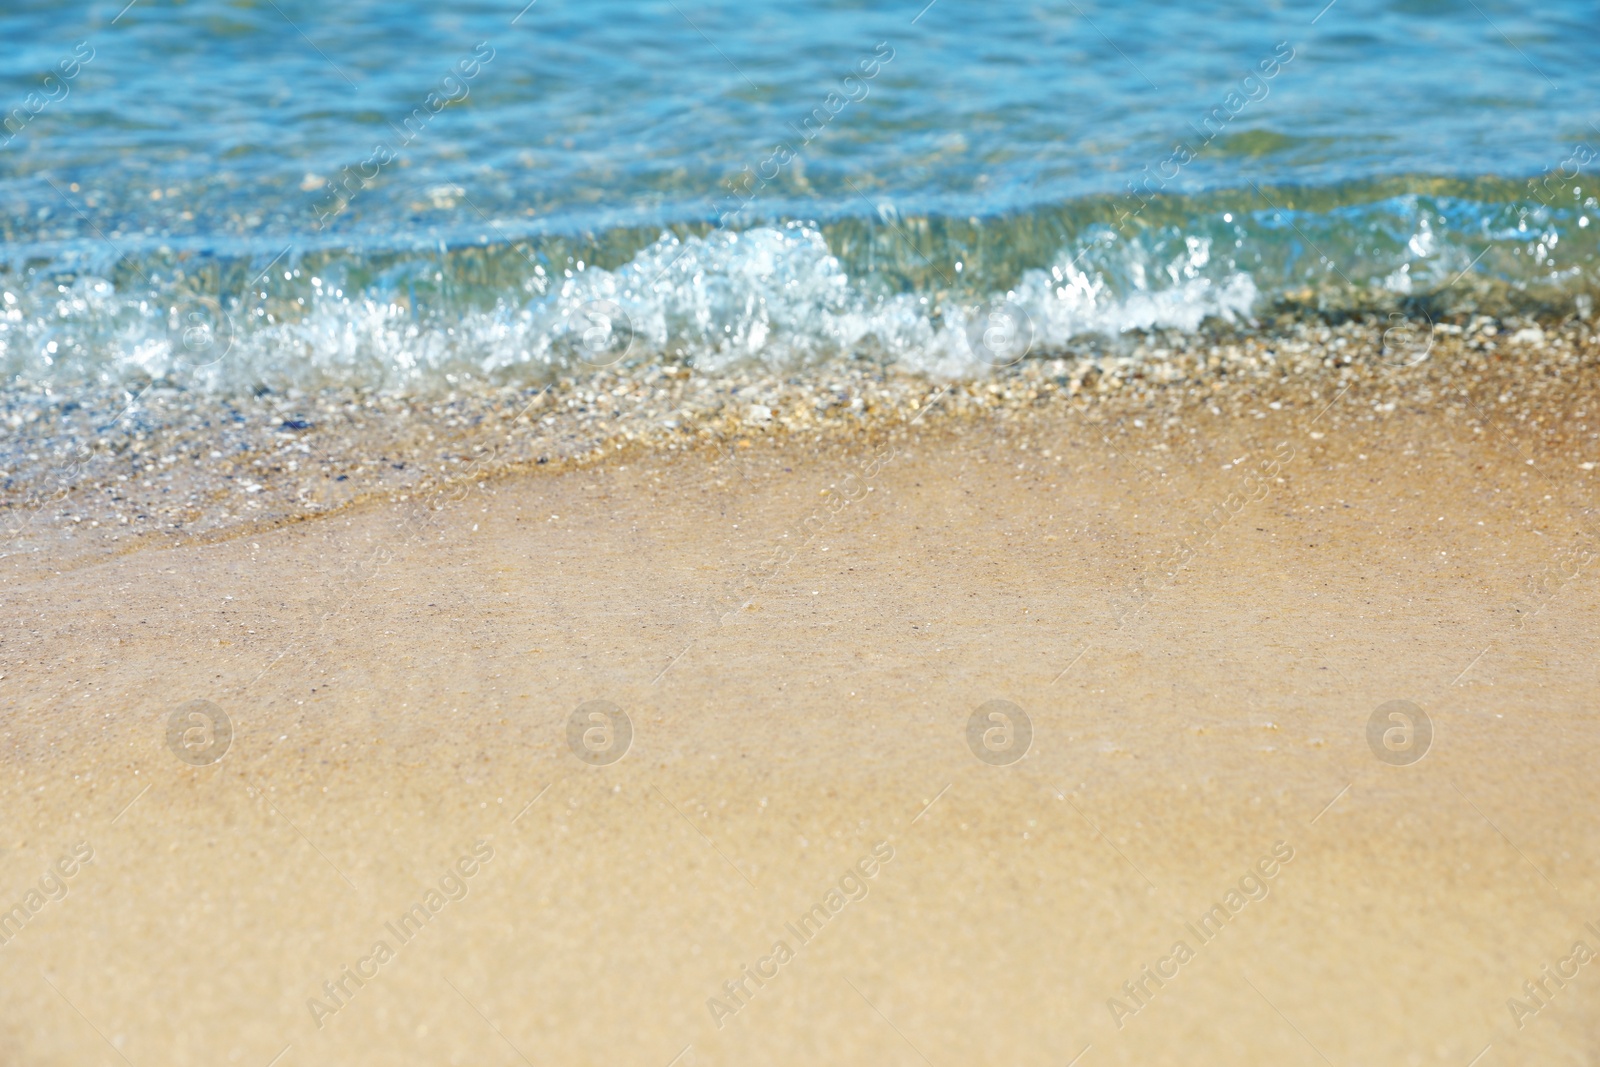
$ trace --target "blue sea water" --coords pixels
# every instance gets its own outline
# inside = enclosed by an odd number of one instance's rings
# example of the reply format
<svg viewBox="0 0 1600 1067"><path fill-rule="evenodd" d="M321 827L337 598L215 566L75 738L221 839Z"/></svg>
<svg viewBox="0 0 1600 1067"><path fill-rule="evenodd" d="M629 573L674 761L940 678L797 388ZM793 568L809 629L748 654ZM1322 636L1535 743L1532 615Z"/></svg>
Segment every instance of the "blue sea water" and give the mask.
<svg viewBox="0 0 1600 1067"><path fill-rule="evenodd" d="M15 382L175 377L211 390L326 384L425 390L453 374L526 381L582 366L677 358L711 371L754 362L778 368L863 356L939 373L982 373L989 322L1007 352L1045 355L1085 335L1260 320L1286 309L1589 312L1596 279L1600 136L1600 2L1349 0L1236 4L1049 0L1023 4L764 0L537 0L533 3L217 0L66 3L25 0L0 12L0 370Z"/></svg>

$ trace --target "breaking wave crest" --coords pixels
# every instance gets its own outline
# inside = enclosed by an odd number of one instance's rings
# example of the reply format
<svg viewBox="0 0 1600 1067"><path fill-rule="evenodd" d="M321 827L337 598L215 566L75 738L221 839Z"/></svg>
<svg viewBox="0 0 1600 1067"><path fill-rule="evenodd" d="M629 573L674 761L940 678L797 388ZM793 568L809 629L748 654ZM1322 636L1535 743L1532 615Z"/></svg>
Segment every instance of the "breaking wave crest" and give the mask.
<svg viewBox="0 0 1600 1067"><path fill-rule="evenodd" d="M688 226L670 232L626 230L580 239L527 236L454 248L212 252L159 246L109 260L89 247L23 247L0 270L0 366L13 381L55 383L181 379L189 387L216 392L333 386L400 392L446 390L464 377L522 385L600 367L680 361L712 375L755 368L786 373L856 359L942 377L975 377L1021 359L1061 353L1085 337L1158 330L1197 331L1208 321L1240 327L1285 309L1326 314L1398 307L1425 314L1533 305L1587 315L1596 263L1594 198L1563 190L1540 201L1468 196L1456 188L1419 193L1377 188L1351 195L1275 193L1271 208L1243 193L1154 203L1131 224L1114 224L1114 203L1076 203L1001 219L901 218L886 204L875 217L766 224L735 232Z"/></svg>

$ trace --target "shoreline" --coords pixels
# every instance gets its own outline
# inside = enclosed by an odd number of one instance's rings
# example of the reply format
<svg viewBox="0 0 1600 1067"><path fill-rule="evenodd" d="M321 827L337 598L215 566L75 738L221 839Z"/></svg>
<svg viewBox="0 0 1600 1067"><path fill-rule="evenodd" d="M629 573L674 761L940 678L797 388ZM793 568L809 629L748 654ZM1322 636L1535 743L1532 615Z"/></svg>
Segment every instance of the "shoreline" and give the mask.
<svg viewBox="0 0 1600 1067"><path fill-rule="evenodd" d="M1588 376L1600 358L1600 338L1589 324L1570 319L1548 332L1535 323L1472 317L1467 328L1447 323L1395 327L1355 320L1332 326L1300 321L1284 331L1124 337L1105 350L1023 361L984 378L940 380L859 364L782 374L696 375L690 367L662 364L520 387L468 383L446 396L411 397L341 391L216 397L148 385L131 406L121 391L81 394L74 399L11 391L3 414L18 435L8 450L0 553L18 561L40 553L88 562L144 547L229 539L388 500L443 503L477 481L545 468L551 471L622 461L650 452L734 451L766 438L792 438L803 447L884 439L913 418L969 420L1059 406L1091 418L1134 417L1143 405L1172 402L1241 414L1252 404L1316 402L1347 388L1381 391L1401 403L1407 390L1492 394L1483 376L1499 377L1509 389L1540 380L1539 364Z"/></svg>
<svg viewBox="0 0 1600 1067"><path fill-rule="evenodd" d="M1002 381L948 394L920 422L904 403L887 462L856 434L740 433L749 447L626 451L613 460L490 477L439 512L420 500L375 499L317 521L12 573L0 674L1 802L14 815L0 841L0 874L15 901L79 841L94 855L0 950L0 1058L50 1066L126 1057L133 1063L385 1064L420 1056L443 1062L786 1064L798 1061L1043 1062L1277 1064L1310 1060L1464 1063L1479 1055L1578 1065L1600 1048L1594 994L1581 977L1530 1016L1506 1008L1600 916L1593 807L1597 637L1593 354L1518 345L1467 369L1328 367L1312 388L1280 370L1215 389L1185 382L1101 401L1040 402ZM376 961L374 940L480 838L496 855L400 952L335 1006L323 984ZM732 1003L729 978L772 971L775 942L881 840L895 857L795 958ZM1145 977L1279 840L1296 857L1161 987ZM1377 755L1371 721L1398 700L1431 722L1423 758L1399 765ZM1027 714L1029 745L1010 763L984 748L995 700ZM190 737L175 713L218 708L229 726Z"/></svg>

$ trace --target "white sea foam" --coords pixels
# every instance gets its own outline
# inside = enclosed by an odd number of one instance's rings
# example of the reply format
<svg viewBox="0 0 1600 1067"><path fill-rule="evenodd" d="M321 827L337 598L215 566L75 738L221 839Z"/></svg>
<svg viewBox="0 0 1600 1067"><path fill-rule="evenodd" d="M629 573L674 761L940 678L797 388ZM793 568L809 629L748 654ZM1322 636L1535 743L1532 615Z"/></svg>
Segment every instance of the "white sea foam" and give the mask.
<svg viewBox="0 0 1600 1067"><path fill-rule="evenodd" d="M1248 274L1212 268L1208 239L1190 238L1178 255L1159 259L1137 245L1100 238L1081 249L1064 251L1050 270L1027 270L1013 289L980 296L886 291L879 278L852 278L816 228L795 224L681 239L667 234L613 271L577 264L558 273L531 265L515 301L504 294L492 306L418 315L399 286L384 292L347 292L333 280L317 279L301 312L297 302L288 321L268 321L269 308L190 297L121 293L106 279L90 276L30 291L7 291L0 315L0 363L10 375L61 380L169 376L212 390L335 384L384 389L443 387L457 373L536 381L598 365L672 357L713 375L752 365L796 373L828 361L864 358L949 378L981 375L1025 355L1058 350L1078 335L1163 327L1194 331L1206 317L1247 318L1258 294ZM998 311L1012 329L998 352L986 348L988 322Z"/></svg>

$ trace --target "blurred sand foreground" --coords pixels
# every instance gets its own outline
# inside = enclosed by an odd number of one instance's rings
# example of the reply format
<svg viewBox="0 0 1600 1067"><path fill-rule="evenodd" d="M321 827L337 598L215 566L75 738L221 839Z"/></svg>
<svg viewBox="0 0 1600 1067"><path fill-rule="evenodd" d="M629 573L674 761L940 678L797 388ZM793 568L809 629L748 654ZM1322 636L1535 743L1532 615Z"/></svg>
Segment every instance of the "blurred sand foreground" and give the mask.
<svg viewBox="0 0 1600 1067"><path fill-rule="evenodd" d="M1600 904L1595 775L1596 613L1592 381L1581 376L1553 391L1540 424L1439 401L1386 407L1362 392L1224 415L1165 402L921 423L847 448L749 439L725 454L635 455L608 466L495 480L422 526L401 503L372 504L267 533L12 576L5 604L0 804L0 1063L36 1065L360 1065L1157 1064L1586 1064L1600 1061Z"/></svg>

